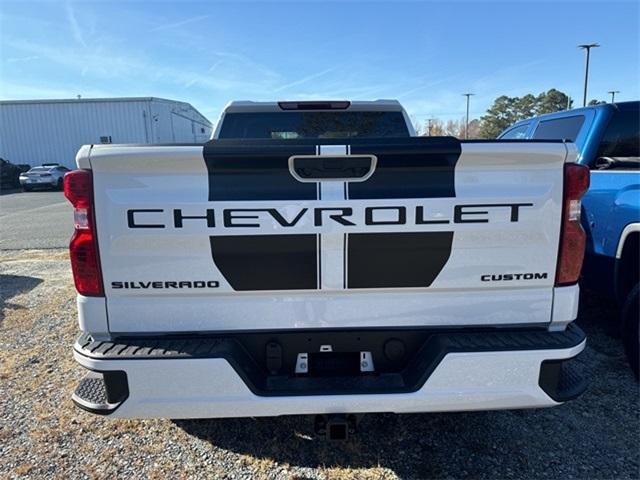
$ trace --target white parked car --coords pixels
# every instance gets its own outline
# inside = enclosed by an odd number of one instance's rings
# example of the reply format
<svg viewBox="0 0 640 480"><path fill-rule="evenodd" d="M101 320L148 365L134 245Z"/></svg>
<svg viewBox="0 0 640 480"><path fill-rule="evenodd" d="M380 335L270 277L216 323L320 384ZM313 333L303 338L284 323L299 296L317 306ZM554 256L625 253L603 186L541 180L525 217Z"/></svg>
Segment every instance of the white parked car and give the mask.
<svg viewBox="0 0 640 480"><path fill-rule="evenodd" d="M31 168L31 169L26 172L20 174L19 179L20 184L24 191L30 191L36 188L45 188L62 190L63 184L63 178L65 174L70 171L68 168L55 164L44 164L44 165Z"/></svg>

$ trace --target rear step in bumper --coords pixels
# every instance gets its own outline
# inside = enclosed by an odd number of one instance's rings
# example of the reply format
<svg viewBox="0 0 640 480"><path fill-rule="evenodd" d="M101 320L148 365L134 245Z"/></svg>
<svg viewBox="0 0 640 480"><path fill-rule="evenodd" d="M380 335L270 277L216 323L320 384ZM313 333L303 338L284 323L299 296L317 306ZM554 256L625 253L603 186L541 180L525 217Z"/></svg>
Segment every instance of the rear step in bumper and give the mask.
<svg viewBox="0 0 640 480"><path fill-rule="evenodd" d="M91 371L82 378L78 384L72 396L73 402L80 408L89 412L101 415L108 415L114 412L128 397L128 385L126 373L121 371L99 372L95 372Z"/></svg>
<svg viewBox="0 0 640 480"><path fill-rule="evenodd" d="M462 332L432 333L405 370L421 370L385 378L385 374L350 378L319 379L277 376L275 383L266 371L256 372L256 365L250 365L252 358L233 348L233 339L228 337L156 338L130 338L117 342L95 342L83 333L74 347L75 360L93 372L82 380L73 398L77 405L91 412L129 418L201 418L379 412L397 413L525 408L553 406L578 396L586 389L586 381L576 373L572 360L585 348L585 334L572 323L565 332L528 331L514 332L490 331L471 333ZM336 384L348 386L341 390L333 388ZM95 385L101 380L104 386L103 391ZM408 377L412 381L402 385Z"/></svg>

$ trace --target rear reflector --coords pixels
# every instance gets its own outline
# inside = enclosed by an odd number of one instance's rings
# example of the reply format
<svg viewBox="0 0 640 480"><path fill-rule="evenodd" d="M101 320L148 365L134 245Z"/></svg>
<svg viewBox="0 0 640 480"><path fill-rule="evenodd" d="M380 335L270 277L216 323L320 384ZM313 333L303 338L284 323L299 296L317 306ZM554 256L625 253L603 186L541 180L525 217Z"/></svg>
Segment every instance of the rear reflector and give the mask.
<svg viewBox="0 0 640 480"><path fill-rule="evenodd" d="M577 164L564 164L564 188L562 222L556 280L556 286L565 286L577 283L583 263L586 241L586 234L580 223L581 199L589 187L589 169L585 166Z"/></svg>
<svg viewBox="0 0 640 480"><path fill-rule="evenodd" d="M70 256L75 285L79 294L86 296L103 296L103 289L93 211L93 197L92 174L90 170L76 170L66 174L64 178L64 194L74 207L74 222L75 230L70 242Z"/></svg>

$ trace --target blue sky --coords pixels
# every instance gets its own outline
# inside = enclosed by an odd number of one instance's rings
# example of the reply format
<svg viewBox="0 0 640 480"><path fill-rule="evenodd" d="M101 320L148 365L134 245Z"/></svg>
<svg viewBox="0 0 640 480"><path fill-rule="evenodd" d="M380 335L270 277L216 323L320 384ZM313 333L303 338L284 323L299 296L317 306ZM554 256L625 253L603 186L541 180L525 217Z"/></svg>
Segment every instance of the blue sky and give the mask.
<svg viewBox="0 0 640 480"><path fill-rule="evenodd" d="M620 90L620 101L640 98L640 1L622 1L416 2L204 2L5 2L0 3L0 98L14 99L128 96L156 96L188 101L214 122L221 108L230 100L257 100L327 98L367 99L398 98L419 122L429 117L460 118L464 113L463 92L473 92L471 116L480 116L498 95L521 95L559 88L579 100L582 95L584 56L576 44L598 42L603 46L593 51L589 90L591 98L607 99L607 90Z"/></svg>

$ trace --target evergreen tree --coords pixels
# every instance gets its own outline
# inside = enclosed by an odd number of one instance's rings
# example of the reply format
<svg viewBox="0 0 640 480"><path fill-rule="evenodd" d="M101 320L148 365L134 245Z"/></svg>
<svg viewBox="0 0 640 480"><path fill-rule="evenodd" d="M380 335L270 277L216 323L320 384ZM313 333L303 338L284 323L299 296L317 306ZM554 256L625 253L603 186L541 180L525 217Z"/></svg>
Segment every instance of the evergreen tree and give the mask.
<svg viewBox="0 0 640 480"><path fill-rule="evenodd" d="M522 97L515 97L501 96L496 99L485 115L481 117L480 122L479 135L483 138L496 138L501 132L514 123L521 120L546 113L550 113L567 109L571 107L571 102L568 96L564 93L556 89L550 89L549 91L541 93L536 96L529 94Z"/></svg>

